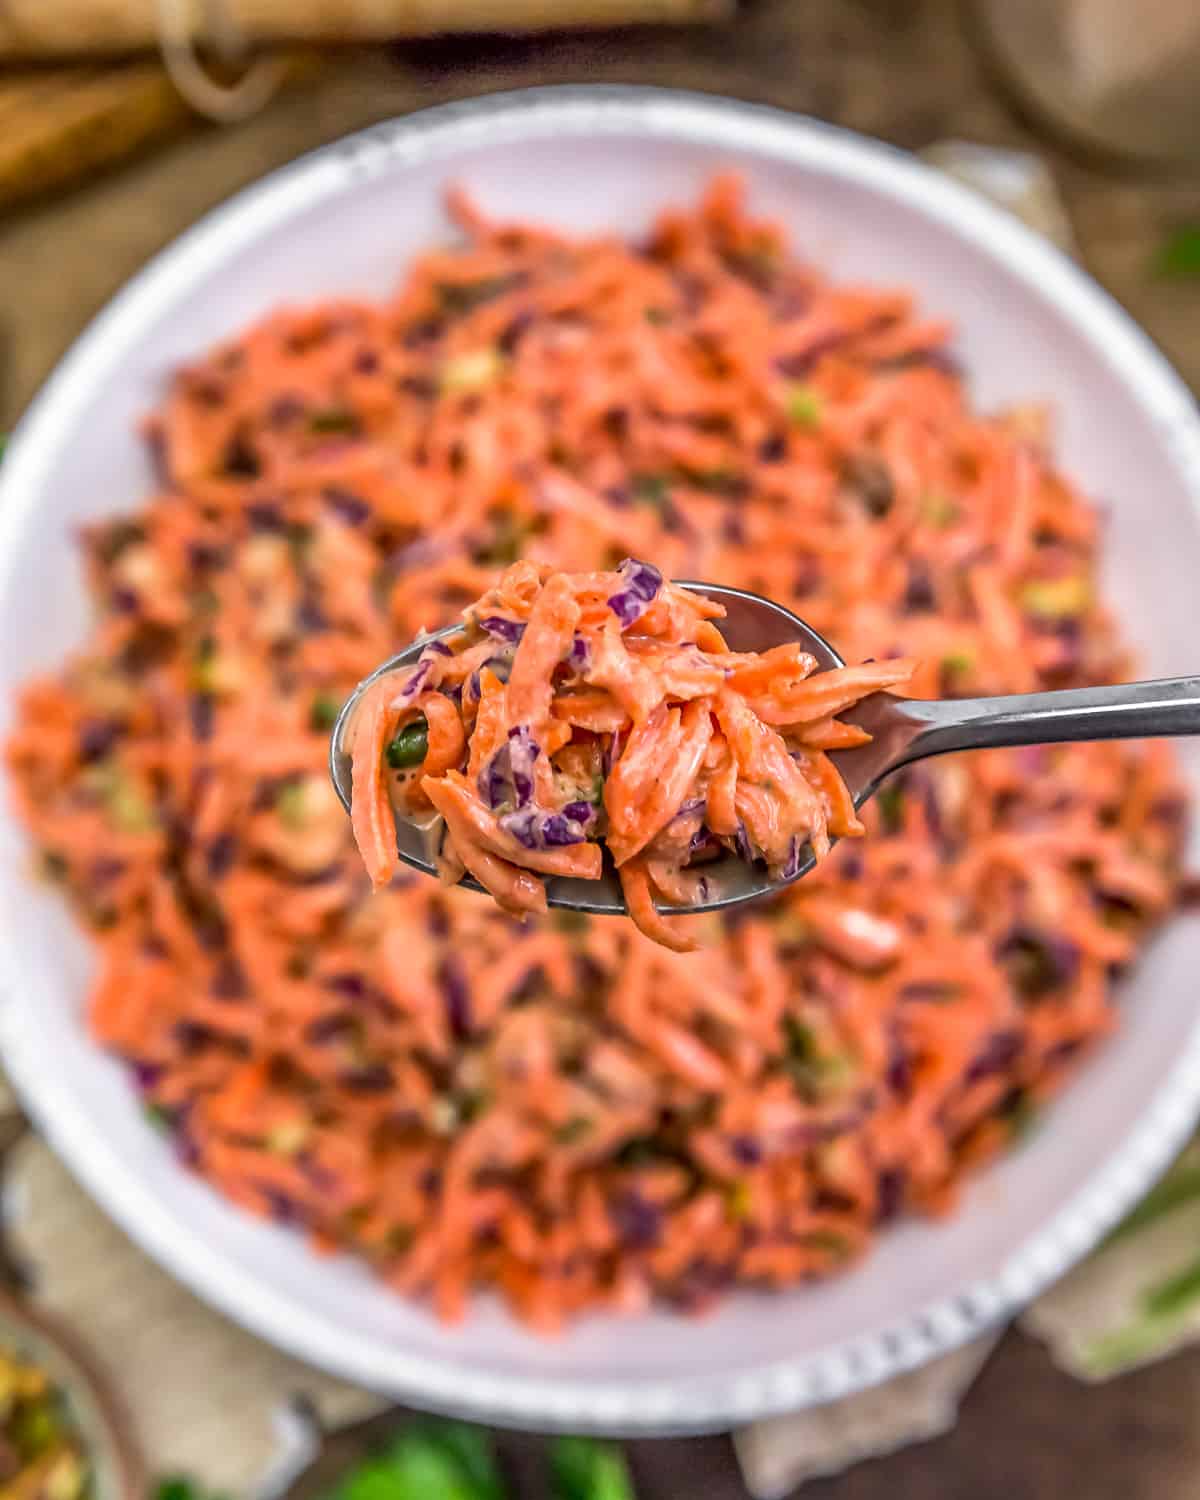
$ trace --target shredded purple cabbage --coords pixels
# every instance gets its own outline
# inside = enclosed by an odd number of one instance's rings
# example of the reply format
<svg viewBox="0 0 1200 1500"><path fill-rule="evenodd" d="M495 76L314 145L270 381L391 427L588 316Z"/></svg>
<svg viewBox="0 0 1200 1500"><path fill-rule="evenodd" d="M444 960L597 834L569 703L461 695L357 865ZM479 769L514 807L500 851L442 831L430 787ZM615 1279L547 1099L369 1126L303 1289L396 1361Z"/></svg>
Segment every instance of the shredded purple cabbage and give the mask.
<svg viewBox="0 0 1200 1500"><path fill-rule="evenodd" d="M486 804L493 812L510 801L518 809L526 806L532 797L534 763L541 750L526 725L518 725L509 731L508 739L493 755L481 771L478 778L479 792Z"/></svg>
<svg viewBox="0 0 1200 1500"><path fill-rule="evenodd" d="M608 606L618 618L623 628L627 628L637 620L658 595L663 582L661 572L651 564L627 558L619 566L618 571L624 580L627 587L607 599Z"/></svg>
<svg viewBox="0 0 1200 1500"><path fill-rule="evenodd" d="M969 1065L964 1078L964 1084L970 1085L1009 1068L1023 1050L1023 1038L1020 1032L1008 1030L993 1033L980 1051Z"/></svg>
<svg viewBox="0 0 1200 1500"><path fill-rule="evenodd" d="M801 867L801 856L804 845L803 841L796 835L792 835L789 844L788 853L780 872L780 879L785 882L794 880L799 876Z"/></svg>
<svg viewBox="0 0 1200 1500"><path fill-rule="evenodd" d="M500 826L526 848L532 850L569 846L586 841L588 826L595 816L595 810L589 802L575 802L555 813L527 807L505 814L499 820Z"/></svg>
<svg viewBox="0 0 1200 1500"><path fill-rule="evenodd" d="M490 634L511 644L515 645L519 643L525 633L526 627L525 623L500 616L489 616L479 621L481 628Z"/></svg>
<svg viewBox="0 0 1200 1500"><path fill-rule="evenodd" d="M705 809L707 804L705 798L691 798L682 803L671 821L674 822Z"/></svg>
<svg viewBox="0 0 1200 1500"><path fill-rule="evenodd" d="M575 635L567 659L570 665L579 673L585 673L591 666L591 652L589 644L583 636Z"/></svg>

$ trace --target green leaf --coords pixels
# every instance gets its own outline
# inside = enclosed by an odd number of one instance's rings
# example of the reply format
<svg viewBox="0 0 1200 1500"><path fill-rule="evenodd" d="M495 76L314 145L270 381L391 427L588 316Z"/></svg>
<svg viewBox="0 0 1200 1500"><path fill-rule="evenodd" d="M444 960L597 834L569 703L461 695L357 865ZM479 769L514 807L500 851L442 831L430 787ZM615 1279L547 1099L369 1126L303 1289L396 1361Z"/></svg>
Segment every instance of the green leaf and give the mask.
<svg viewBox="0 0 1200 1500"><path fill-rule="evenodd" d="M1200 225L1185 225L1172 232L1160 247L1154 260L1154 268L1158 275L1171 277L1200 275Z"/></svg>
<svg viewBox="0 0 1200 1500"><path fill-rule="evenodd" d="M425 1434L455 1460L463 1474L474 1488L473 1492L478 1500L505 1500L505 1489L495 1461L491 1439L485 1429L464 1423L442 1422L424 1429Z"/></svg>
<svg viewBox="0 0 1200 1500"><path fill-rule="evenodd" d="M1191 1161L1176 1164L1129 1215L1111 1233L1104 1243L1109 1244L1117 1242L1140 1230L1176 1209L1200 1198L1200 1166Z"/></svg>
<svg viewBox="0 0 1200 1500"><path fill-rule="evenodd" d="M343 1479L336 1493L336 1500L478 1500L452 1457L423 1438L407 1433L388 1454L362 1463Z"/></svg>
<svg viewBox="0 0 1200 1500"><path fill-rule="evenodd" d="M159 1481L154 1492L155 1500L230 1500L220 1492L210 1491L200 1483L181 1475L172 1475L163 1478Z"/></svg>
<svg viewBox="0 0 1200 1500"><path fill-rule="evenodd" d="M1140 1300L1146 1314L1153 1318L1174 1318L1191 1309L1200 1299L1200 1258L1169 1277L1147 1289Z"/></svg>
<svg viewBox="0 0 1200 1500"><path fill-rule="evenodd" d="M634 1490L623 1455L616 1446L584 1437L563 1437L555 1441L551 1451L551 1463L557 1500L634 1500Z"/></svg>

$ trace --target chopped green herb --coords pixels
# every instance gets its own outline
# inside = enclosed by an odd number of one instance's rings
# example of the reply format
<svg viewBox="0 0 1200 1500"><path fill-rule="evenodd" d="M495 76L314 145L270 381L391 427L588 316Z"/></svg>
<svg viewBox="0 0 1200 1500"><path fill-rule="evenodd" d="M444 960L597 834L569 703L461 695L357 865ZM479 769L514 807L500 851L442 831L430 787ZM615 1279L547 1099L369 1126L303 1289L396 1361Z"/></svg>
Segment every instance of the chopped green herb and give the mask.
<svg viewBox="0 0 1200 1500"><path fill-rule="evenodd" d="M156 1103L148 1102L143 1105L143 1114L148 1123L157 1130L164 1133L171 1130L174 1122L171 1113Z"/></svg>
<svg viewBox="0 0 1200 1500"><path fill-rule="evenodd" d="M824 413L824 402L819 393L807 385L799 384L790 387L787 395L786 407L789 419L794 426L806 430L816 430L821 424Z"/></svg>
<svg viewBox="0 0 1200 1500"><path fill-rule="evenodd" d="M308 815L308 799L305 779L296 779L286 782L277 792L275 800L275 809L281 821L290 829L299 831L306 826Z"/></svg>
<svg viewBox="0 0 1200 1500"><path fill-rule="evenodd" d="M6 450L9 435L6 433L0 433L0 459L2 459Z"/></svg>
<svg viewBox="0 0 1200 1500"><path fill-rule="evenodd" d="M557 1500L634 1500L633 1484L623 1454L615 1445L584 1437L561 1437L554 1442L551 1452L551 1464Z"/></svg>
<svg viewBox="0 0 1200 1500"><path fill-rule="evenodd" d="M1175 230L1161 246L1155 258L1154 268L1158 275L1171 277L1200 275L1200 225L1188 225Z"/></svg>
<svg viewBox="0 0 1200 1500"><path fill-rule="evenodd" d="M637 474L632 478L632 493L635 503L648 506L661 512L670 504L670 481L666 476L651 474Z"/></svg>
<svg viewBox="0 0 1200 1500"><path fill-rule="evenodd" d="M929 525L938 529L945 529L956 523L961 518L961 509L958 504L949 498L939 493L931 493L924 496L920 504L921 518Z"/></svg>
<svg viewBox="0 0 1200 1500"><path fill-rule="evenodd" d="M785 1012L782 1022L786 1049L784 1065L794 1084L803 1095L811 1099L836 1091L856 1070L851 1058L839 1052L821 1052L814 1029L794 1015Z"/></svg>
<svg viewBox="0 0 1200 1500"><path fill-rule="evenodd" d="M219 1492L210 1492L202 1485L182 1476L171 1476L160 1481L155 1492L155 1500L229 1500Z"/></svg>
<svg viewBox="0 0 1200 1500"><path fill-rule="evenodd" d="M326 693L317 693L310 706L309 719L310 727L317 732L331 730L342 707L338 699Z"/></svg>
<svg viewBox="0 0 1200 1500"><path fill-rule="evenodd" d="M745 483L741 476L729 468L719 467L707 470L687 470L687 481L694 487L709 493L737 498L745 490Z"/></svg>
<svg viewBox="0 0 1200 1500"><path fill-rule="evenodd" d="M893 783L883 787L876 796L876 802L885 834L895 834L901 831L904 821L905 792L900 785Z"/></svg>
<svg viewBox="0 0 1200 1500"><path fill-rule="evenodd" d="M1077 574L1054 579L1036 579L1028 581L1022 588L1019 595L1021 606L1039 618L1055 620L1076 616L1087 609L1091 600L1091 583L1085 575Z"/></svg>
<svg viewBox="0 0 1200 1500"><path fill-rule="evenodd" d="M962 650L949 653L941 658L941 666L944 672L951 674L965 674L974 668L976 660L974 653L968 650Z"/></svg>
<svg viewBox="0 0 1200 1500"><path fill-rule="evenodd" d="M802 1236L803 1243L814 1249L823 1251L836 1260L844 1260L850 1254L850 1246L846 1237L834 1231L821 1229L812 1231Z"/></svg>
<svg viewBox="0 0 1200 1500"><path fill-rule="evenodd" d="M504 359L497 349L488 347L471 351L454 357L446 361L441 371L440 388L443 393L467 393L481 390L494 383L504 368Z"/></svg>
<svg viewBox="0 0 1200 1500"><path fill-rule="evenodd" d="M497 567L506 566L516 561L522 555L530 529L516 520L507 511L492 516L492 532L490 540L474 553L474 561Z"/></svg>
<svg viewBox="0 0 1200 1500"><path fill-rule="evenodd" d="M1037 1123L1038 1113L1036 1104L1025 1090L1017 1088L1007 1102L1003 1111L1003 1116L1008 1125L1012 1140L1018 1140L1028 1135Z"/></svg>
<svg viewBox="0 0 1200 1500"><path fill-rule="evenodd" d="M46 878L55 881L64 880L69 872L69 863L66 857L58 851L48 849L41 852L41 865L42 871Z"/></svg>
<svg viewBox="0 0 1200 1500"><path fill-rule="evenodd" d="M101 562L107 565L114 563L120 555L130 547L144 543L147 538L145 529L140 523L127 521L117 521L100 532L95 543L95 551Z"/></svg>
<svg viewBox="0 0 1200 1500"><path fill-rule="evenodd" d="M356 415L346 408L332 407L313 411L308 417L308 424L311 431L320 434L354 434L358 432L360 424Z"/></svg>
<svg viewBox="0 0 1200 1500"><path fill-rule="evenodd" d="M649 306L644 311L645 322L653 326L662 326L670 322L672 316L668 310L657 306Z"/></svg>
<svg viewBox="0 0 1200 1500"><path fill-rule="evenodd" d="M424 716L419 716L402 728L386 747L385 753L388 765L394 769L407 769L422 764L428 752L428 723Z"/></svg>
<svg viewBox="0 0 1200 1500"><path fill-rule="evenodd" d="M304 562L313 540L313 528L304 522L290 522L286 528L286 540L293 562L298 565Z"/></svg>
<svg viewBox="0 0 1200 1500"><path fill-rule="evenodd" d="M103 803L111 823L122 832L133 834L150 832L159 826L157 816L144 791L128 772L112 760L108 760L88 772L83 779L87 785L96 791Z"/></svg>
<svg viewBox="0 0 1200 1500"><path fill-rule="evenodd" d="M485 1112L492 1102L492 1096L487 1090L479 1089L472 1091L466 1091L456 1096L455 1105L458 1120L464 1124L469 1124Z"/></svg>
<svg viewBox="0 0 1200 1500"><path fill-rule="evenodd" d="M592 1120L584 1116L572 1116L556 1128L554 1132L554 1139L558 1144L567 1145L575 1144L587 1136L593 1128Z"/></svg>
<svg viewBox="0 0 1200 1500"><path fill-rule="evenodd" d="M512 288L514 279L510 276L493 276L465 282L439 283L435 289L442 311L452 316L460 316L470 312Z"/></svg>

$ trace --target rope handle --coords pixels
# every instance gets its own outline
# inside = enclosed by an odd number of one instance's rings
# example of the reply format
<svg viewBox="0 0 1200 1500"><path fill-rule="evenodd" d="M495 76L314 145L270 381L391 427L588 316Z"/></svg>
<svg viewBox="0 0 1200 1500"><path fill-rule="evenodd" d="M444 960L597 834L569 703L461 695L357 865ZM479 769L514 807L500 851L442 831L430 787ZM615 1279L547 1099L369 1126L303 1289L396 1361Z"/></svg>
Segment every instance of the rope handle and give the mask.
<svg viewBox="0 0 1200 1500"><path fill-rule="evenodd" d="M236 83L227 85L214 80L197 54L193 29L190 23L190 0L157 0L160 50L167 73L184 99L199 113L222 124L245 119L258 112L272 97L284 77L284 63L279 58L264 58L254 62ZM241 60L247 49L246 38L227 0L208 0L212 18L210 30L218 55L227 60Z"/></svg>

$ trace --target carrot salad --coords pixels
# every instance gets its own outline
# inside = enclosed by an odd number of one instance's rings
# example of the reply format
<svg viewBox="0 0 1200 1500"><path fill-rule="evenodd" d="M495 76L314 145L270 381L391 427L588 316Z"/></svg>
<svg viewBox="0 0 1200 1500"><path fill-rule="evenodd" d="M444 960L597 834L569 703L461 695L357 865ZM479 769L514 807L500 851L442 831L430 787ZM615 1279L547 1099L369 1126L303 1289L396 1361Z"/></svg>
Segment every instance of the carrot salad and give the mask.
<svg viewBox="0 0 1200 1500"><path fill-rule="evenodd" d="M87 1012L97 1041L128 1061L147 1108L185 1160L237 1204L363 1256L392 1287L458 1318L474 1289L492 1288L537 1329L551 1330L585 1309L641 1309L652 1299L701 1310L734 1286L782 1287L844 1268L901 1212L945 1212L969 1167L1015 1139L1118 1014L1115 981L1177 899L1185 803L1166 747L1115 743L989 752L910 768L863 809L867 838L844 841L770 907L681 919L716 946L676 954L627 924L558 913L522 925L484 896L401 870L375 895L325 771L330 724L346 694L402 641L452 622L520 557L553 569L609 572L627 557L652 557L665 576L739 585L787 605L856 659L919 658L908 693L977 694L1120 680L1131 665L1096 584L1101 518L1054 462L1045 412L975 413L943 323L925 317L905 290L829 281L789 252L782 231L745 213L736 183L718 180L696 208L668 212L635 244L489 220L456 195L461 241L418 260L392 298L280 311L177 372L146 434L158 477L152 499L82 538L98 619L85 645L59 670L28 685L7 750L13 782L41 862L93 934L100 961Z"/></svg>
<svg viewBox="0 0 1200 1500"><path fill-rule="evenodd" d="M812 678L817 660L794 642L760 653L732 653L716 625L725 607L666 580L652 564L627 558L613 571L572 574L518 561L466 612L464 629L429 643L411 668L377 678L356 708L352 751L354 832L375 889L388 885L400 868L392 815L425 820L442 878L453 885L468 871L506 911L522 916L548 911L541 874L595 880L602 874L601 838L614 859L631 916L645 935L679 952L695 948L695 936L677 930L655 909L656 897L679 906L703 905L714 894L712 860L726 847L740 859L763 862L779 882L797 877L806 845L821 860L835 837L864 832L849 794L826 751L869 742L869 734L834 717L871 693L909 680L914 665L895 661L837 669Z"/></svg>

